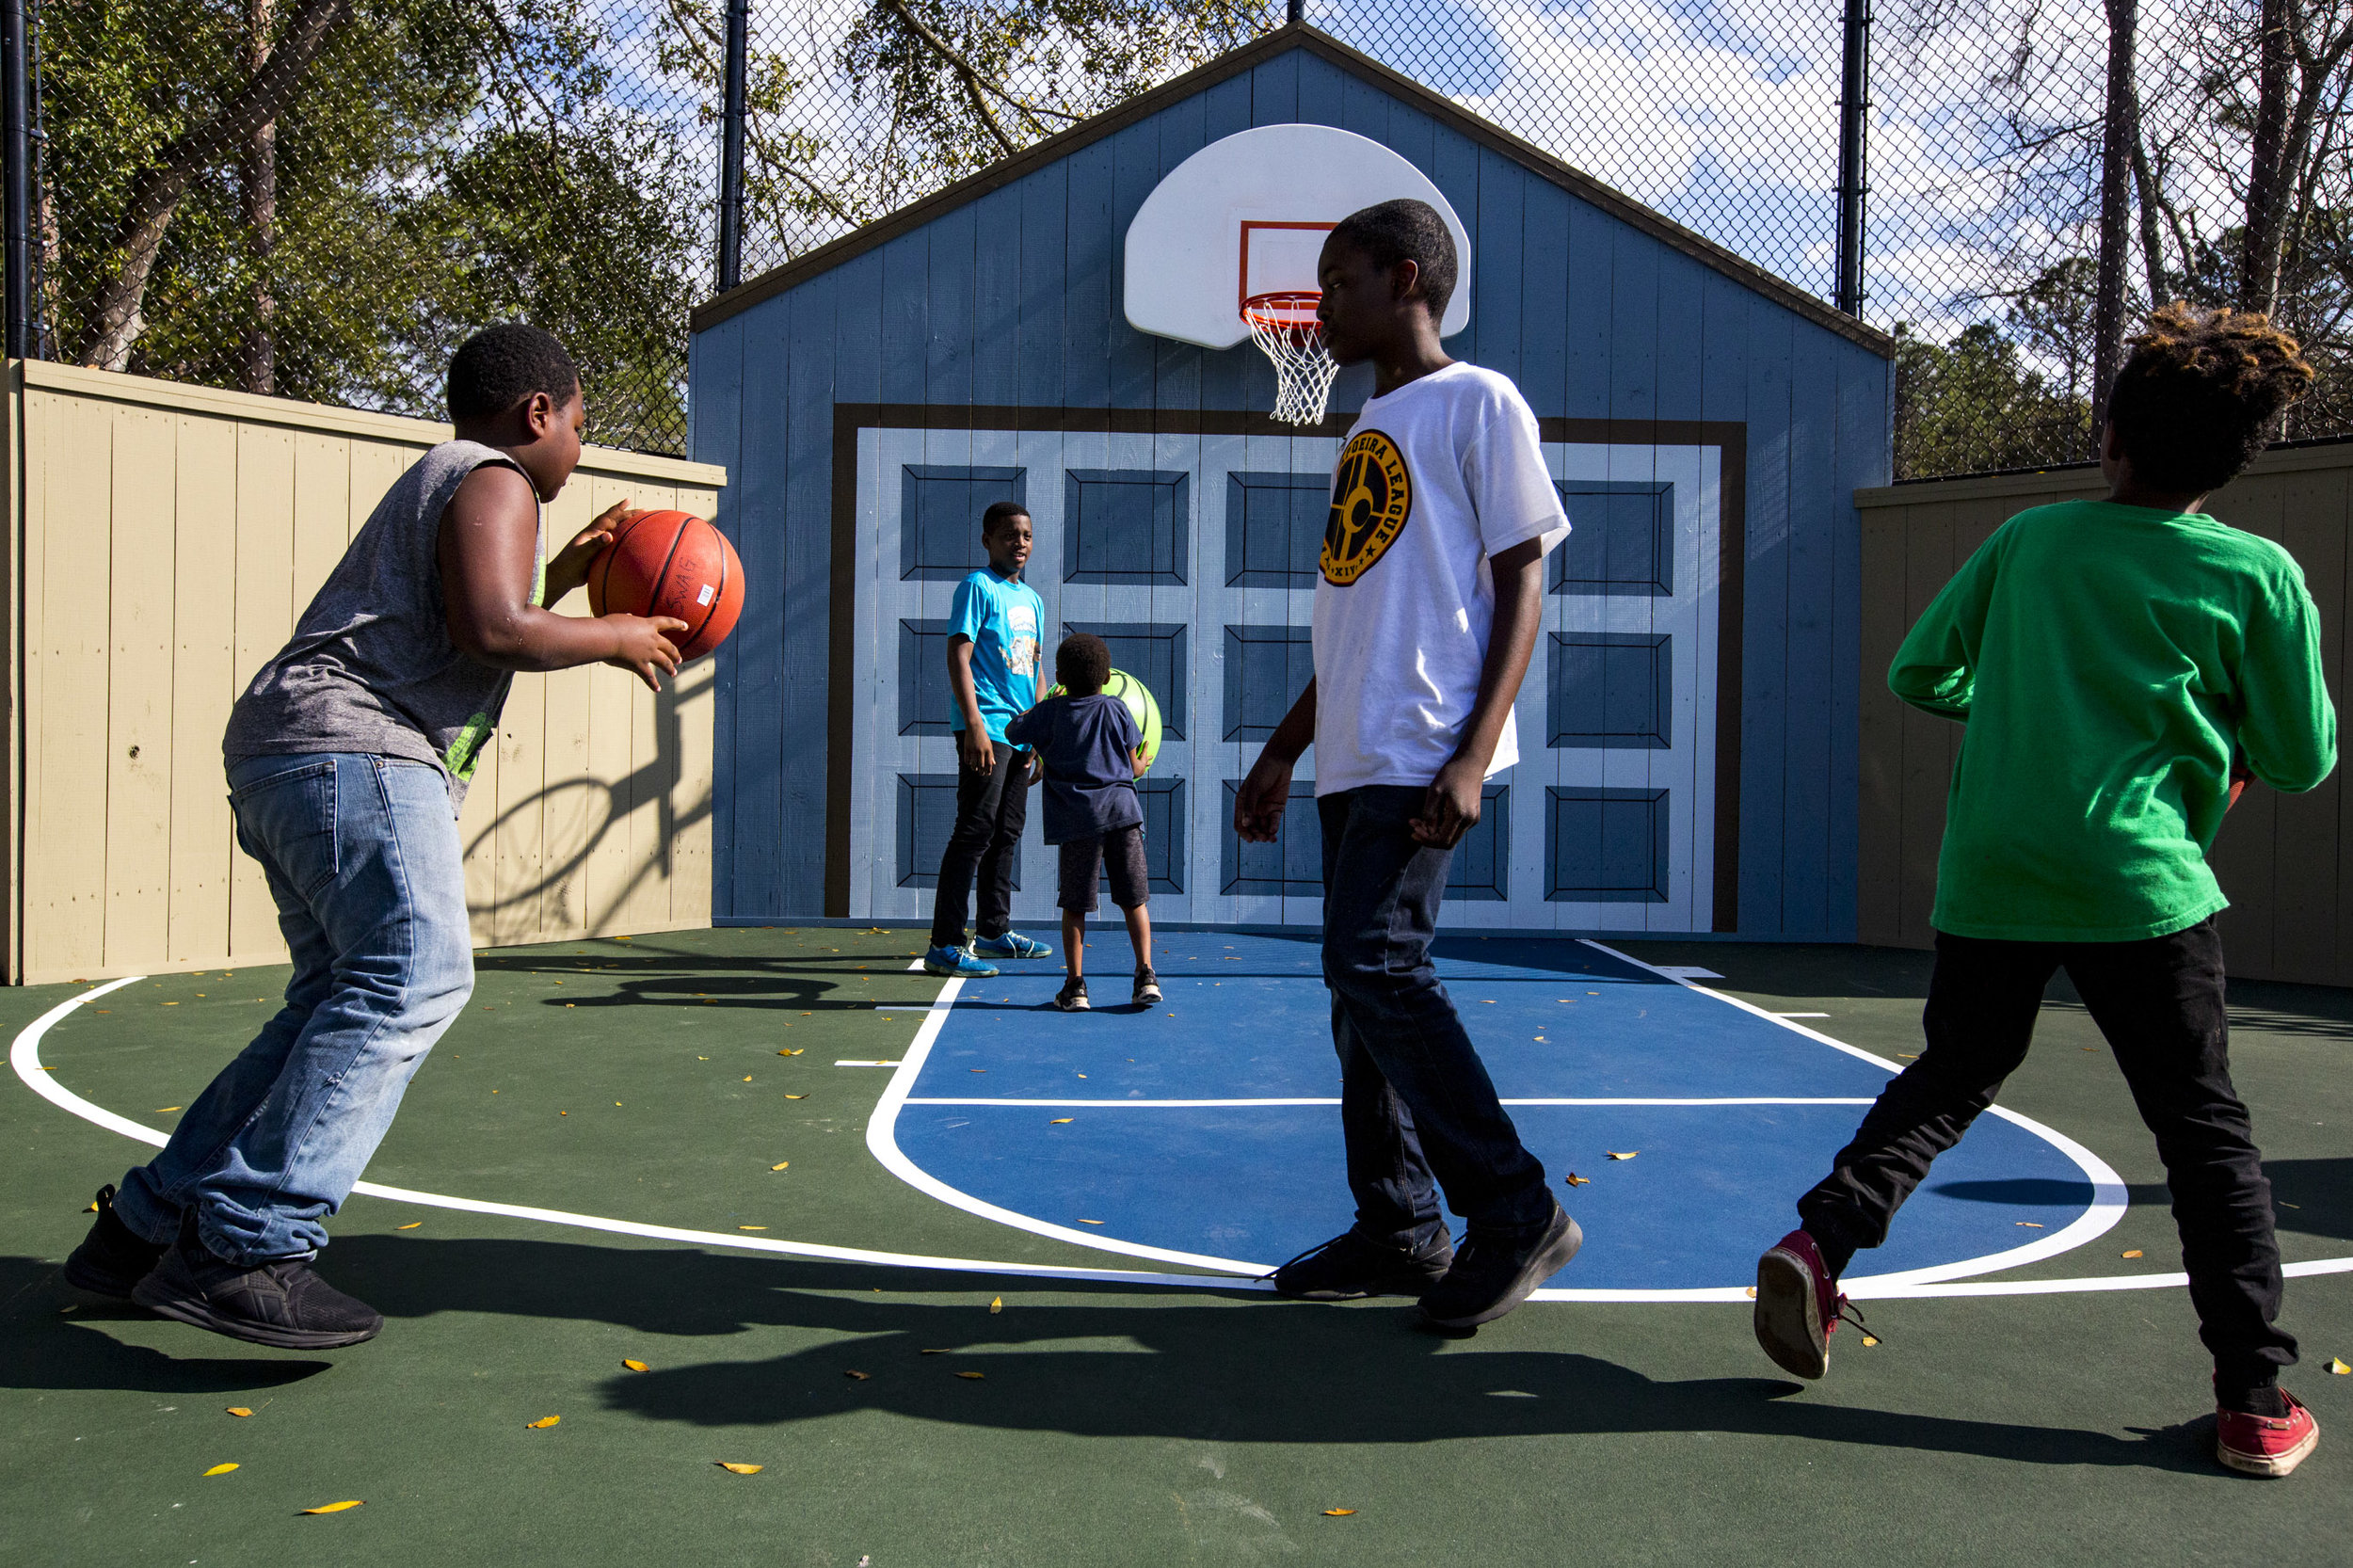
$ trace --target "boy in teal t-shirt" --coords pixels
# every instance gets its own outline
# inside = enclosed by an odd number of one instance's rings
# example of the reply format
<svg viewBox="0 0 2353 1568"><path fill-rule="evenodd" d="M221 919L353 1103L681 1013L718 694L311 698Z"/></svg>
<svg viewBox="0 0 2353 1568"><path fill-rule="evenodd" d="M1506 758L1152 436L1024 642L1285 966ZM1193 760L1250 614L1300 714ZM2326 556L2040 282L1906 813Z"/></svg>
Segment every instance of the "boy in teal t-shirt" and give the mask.
<svg viewBox="0 0 2353 1568"><path fill-rule="evenodd" d="M1030 755L1007 743L1006 724L1040 700L1044 601L1020 577L1032 545L1032 519L1016 502L998 502L984 511L981 534L990 565L969 574L955 590L947 630L952 720L959 759L957 816L938 872L933 929L923 967L932 974L983 979L999 972L983 959L1050 956L1051 947L1010 930L1012 880L1026 823L1027 792L1033 779ZM965 926L968 899L978 880L976 936L968 946Z"/></svg>
<svg viewBox="0 0 2353 1568"><path fill-rule="evenodd" d="M1828 1176L1798 1204L1802 1224L1760 1258L1754 1322L1761 1346L1787 1371L1817 1379L1844 1301L1835 1285L1857 1248L1876 1247L1937 1154L1956 1144L2026 1054L2045 984L2064 968L2109 1043L2165 1161L2201 1338L2215 1359L2218 1460L2249 1474L2285 1476L2316 1444L2316 1425L2276 1378L2297 1359L2295 1338L2276 1326L2282 1283L2269 1192L2247 1112L2229 1080L2223 958L2212 917L2227 904L2204 856L2247 776L2291 793L2313 789L2335 767L2335 713L2324 680L2316 614L2296 562L2282 548L2201 514L2200 504L2261 453L2281 411L2313 377L2296 344L2258 315L2174 305L2155 312L2115 383L2102 442L2107 498L2036 508L2010 519L1954 576L1903 642L1887 679L1899 698L1968 726L1951 785L1934 913L1937 959L1924 1013L1925 1050L1881 1095Z"/></svg>

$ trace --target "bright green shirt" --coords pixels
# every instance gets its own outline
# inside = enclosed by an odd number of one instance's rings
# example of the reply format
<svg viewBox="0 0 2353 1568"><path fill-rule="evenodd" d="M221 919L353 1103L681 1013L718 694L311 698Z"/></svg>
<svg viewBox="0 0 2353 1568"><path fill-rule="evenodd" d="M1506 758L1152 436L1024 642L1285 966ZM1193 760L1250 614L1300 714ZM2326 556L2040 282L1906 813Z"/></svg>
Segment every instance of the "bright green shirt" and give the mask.
<svg viewBox="0 0 2353 1568"><path fill-rule="evenodd" d="M2010 519L1962 566L1904 640L1888 675L1890 688L1908 703L1967 724L1950 788L1932 925L1961 936L2039 941L2124 941L2163 936L2192 926L2228 904L2204 857L2225 813L2233 750L2263 783L2291 793L2314 788L2335 766L2335 717L2321 664L2317 616L2297 563L2281 547L2206 517L2094 501L2034 508Z"/></svg>

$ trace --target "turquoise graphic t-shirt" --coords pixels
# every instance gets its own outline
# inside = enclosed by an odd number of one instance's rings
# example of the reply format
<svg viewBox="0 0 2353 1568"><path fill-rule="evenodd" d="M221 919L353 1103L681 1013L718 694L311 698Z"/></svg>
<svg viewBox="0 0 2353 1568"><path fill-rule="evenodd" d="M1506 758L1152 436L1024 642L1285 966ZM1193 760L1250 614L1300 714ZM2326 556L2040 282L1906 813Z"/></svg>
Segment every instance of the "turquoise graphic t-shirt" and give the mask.
<svg viewBox="0 0 2353 1568"><path fill-rule="evenodd" d="M986 567L969 574L956 589L947 628L950 637L966 636L973 645L971 666L977 703L991 742L1004 743L1006 724L1036 702L1044 608L1041 597L1024 583L1001 577ZM951 728L960 732L965 727L960 706L951 702Z"/></svg>

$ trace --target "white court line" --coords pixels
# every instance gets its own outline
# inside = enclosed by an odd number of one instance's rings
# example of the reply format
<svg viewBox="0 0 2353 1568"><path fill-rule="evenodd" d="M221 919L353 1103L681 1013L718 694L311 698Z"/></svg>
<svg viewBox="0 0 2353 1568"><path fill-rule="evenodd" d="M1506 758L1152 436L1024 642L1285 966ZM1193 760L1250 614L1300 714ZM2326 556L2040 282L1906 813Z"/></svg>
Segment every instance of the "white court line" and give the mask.
<svg viewBox="0 0 2353 1568"><path fill-rule="evenodd" d="M359 1194L417 1205L700 1246L814 1259L936 1271L1185 1288L1272 1290L1260 1276L1272 1266L1218 1260L1233 1273L1175 1274L902 1254L673 1227L361 1182L354 1188ZM74 1116L141 1144L162 1147L168 1136L98 1106L64 1088L42 1067L39 1047L47 1031L76 1007L145 979L136 974L93 987L55 1006L17 1033L9 1052L10 1067L33 1092ZM1844 1282L1848 1294L1859 1300L2041 1294L2180 1288L2187 1284L2184 1273L1963 1283L1908 1282L1926 1271ZM1529 1299L1547 1302L1744 1302L1746 1288L1735 1287L1673 1290L1539 1289ZM941 1184L906 1161L891 1141L883 1110L915 1077L902 1064L869 1126L868 1144L876 1153L877 1131L891 1155L883 1162L904 1180L938 1197ZM1110 1240L1006 1214L1004 1222L1094 1248L1190 1262L1193 1256L1108 1244ZM2353 1272L2353 1256L2288 1264L2282 1272L2291 1278ZM906 1059L918 1071L946 1016L943 1011L926 1018ZM946 1188L944 1201L993 1219L1004 1213ZM940 1000L951 1004L962 981L947 981ZM1825 1042L1868 1061L1881 1060L1826 1037Z"/></svg>
<svg viewBox="0 0 2353 1568"><path fill-rule="evenodd" d="M1338 1097L1206 1098L1199 1099L951 1097L909 1096L903 1103L910 1105L984 1107L1194 1109L1339 1106L1342 1102ZM1875 1102L1869 1097L1796 1097L1753 1096L1706 1098L1624 1097L1569 1097L1505 1098L1499 1102L1508 1107L1705 1107L1837 1105L1867 1106Z"/></svg>
<svg viewBox="0 0 2353 1568"><path fill-rule="evenodd" d="M1219 1278L911 1255L776 1240L646 1224L533 1207L472 1199L361 1181L353 1190L360 1194L414 1205L506 1217L615 1234L815 1259L941 1271L1072 1280L1100 1280L1127 1284L1239 1289L1272 1289L1257 1279ZM105 1110L62 1087L41 1065L39 1045L48 1030L76 1007L147 978L135 974L80 993L48 1011L20 1032L11 1045L8 1061L19 1078L42 1097L77 1117L137 1142L160 1148L168 1136Z"/></svg>

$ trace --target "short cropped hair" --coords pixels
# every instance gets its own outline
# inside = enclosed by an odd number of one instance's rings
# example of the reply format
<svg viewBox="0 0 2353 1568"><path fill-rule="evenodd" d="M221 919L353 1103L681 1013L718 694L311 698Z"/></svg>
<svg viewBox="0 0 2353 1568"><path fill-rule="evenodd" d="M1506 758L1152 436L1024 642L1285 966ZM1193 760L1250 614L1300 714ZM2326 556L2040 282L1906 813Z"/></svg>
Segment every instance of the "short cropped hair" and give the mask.
<svg viewBox="0 0 2353 1568"><path fill-rule="evenodd" d="M1065 637L1056 652L1056 678L1067 694L1083 696L1098 694L1107 681L1111 669L1111 655L1107 645L1100 637L1080 632Z"/></svg>
<svg viewBox="0 0 2353 1568"><path fill-rule="evenodd" d="M981 531L984 538L989 537L1000 525L1016 517L1027 518L1031 515L1023 504L1011 501L1000 501L989 505L983 514Z"/></svg>
<svg viewBox="0 0 2353 1568"><path fill-rule="evenodd" d="M579 374L574 360L554 335L522 323L504 323L487 328L466 340L454 354L447 372L446 401L452 420L462 421L500 415L536 393L546 392L559 408L568 403L579 386Z"/></svg>
<svg viewBox="0 0 2353 1568"><path fill-rule="evenodd" d="M1397 199L1362 209L1342 219L1332 231L1330 239L1352 247L1385 269L1408 259L1417 264L1420 293L1433 320L1441 320L1457 283L1458 261L1452 235L1435 208L1418 200Z"/></svg>
<svg viewBox="0 0 2353 1568"><path fill-rule="evenodd" d="M2219 309L2206 312L2178 301L2154 311L2143 330L2130 340L2130 352L2113 386L2106 412L2138 479L2162 490L2211 492L2243 471L2269 443L2281 415L2314 380L2314 371L2294 338L2276 328L2263 313Z"/></svg>

